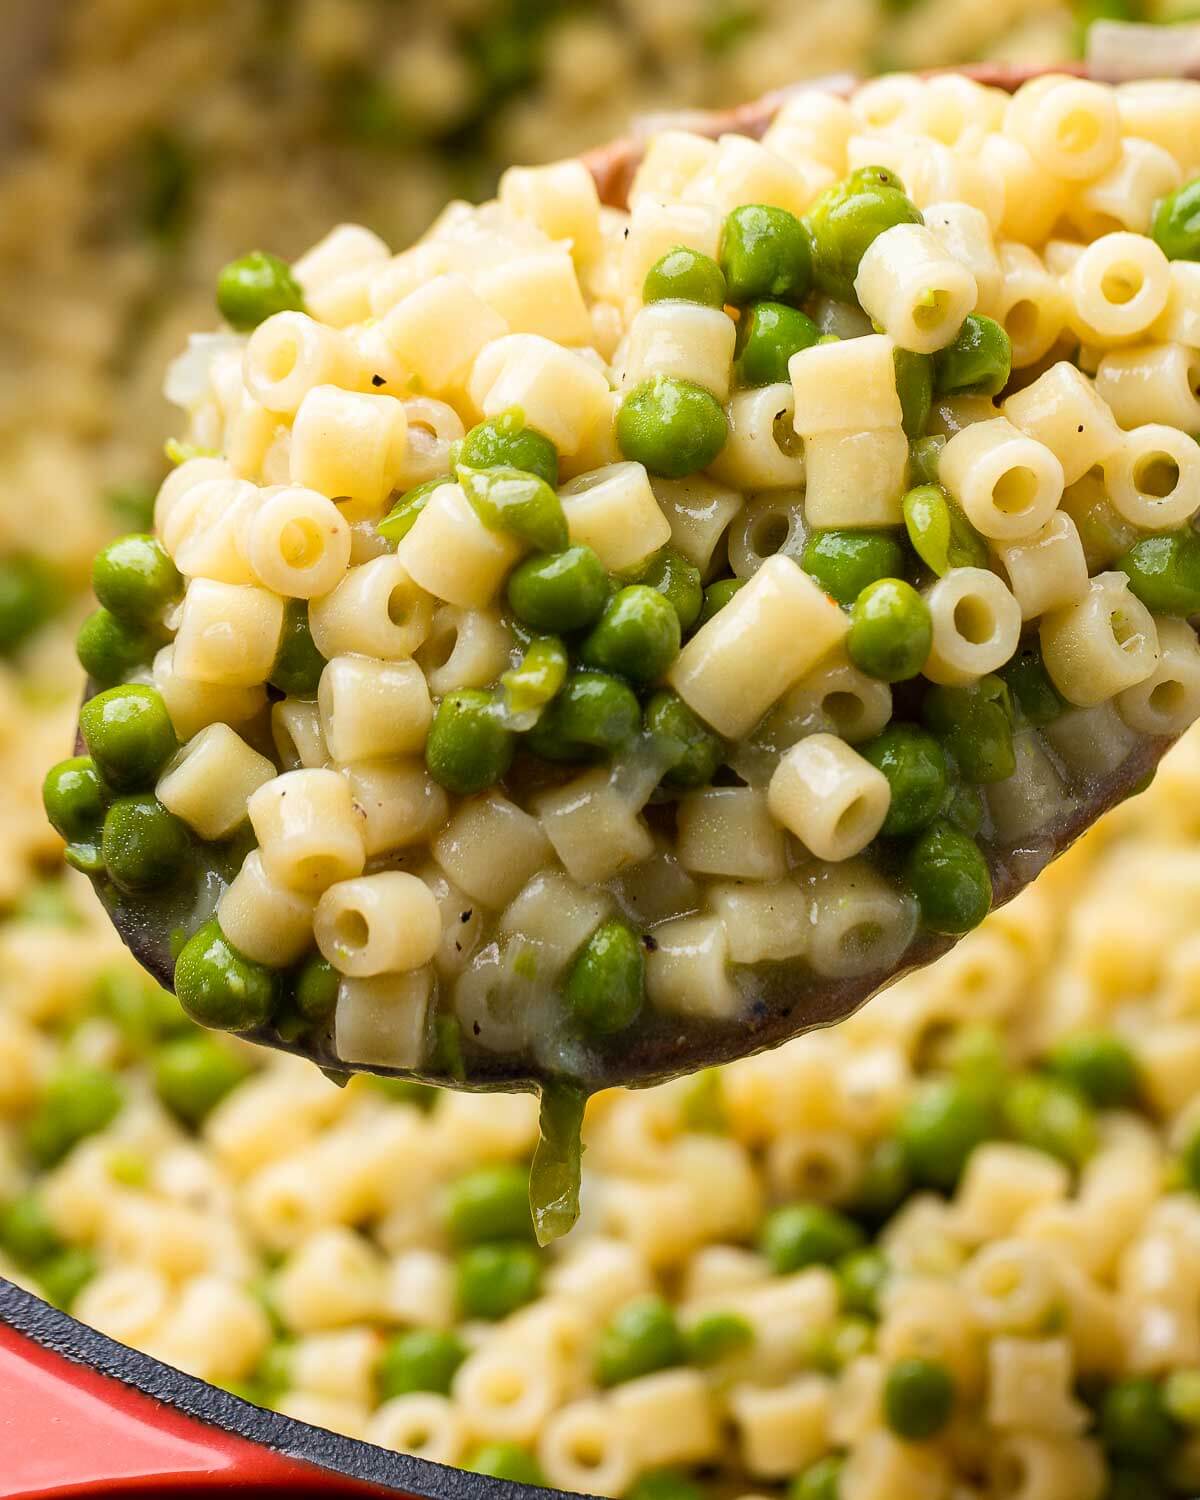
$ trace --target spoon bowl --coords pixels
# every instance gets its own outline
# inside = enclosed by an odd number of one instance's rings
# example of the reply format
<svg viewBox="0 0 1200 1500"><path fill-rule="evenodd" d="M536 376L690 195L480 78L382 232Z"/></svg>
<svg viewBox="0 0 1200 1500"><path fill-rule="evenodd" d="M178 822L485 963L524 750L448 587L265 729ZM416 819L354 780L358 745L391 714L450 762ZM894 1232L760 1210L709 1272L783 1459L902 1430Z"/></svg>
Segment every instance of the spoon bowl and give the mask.
<svg viewBox="0 0 1200 1500"><path fill-rule="evenodd" d="M921 932L906 947L901 958L886 970L835 978L812 976L799 985L794 967L781 965L754 970L749 989L741 987L746 1009L734 1020L681 1020L652 1010L635 1032L621 1038L620 1048L581 1047L574 1067L533 1065L528 1057L501 1053L473 1053L468 1078L446 1069L410 1072L386 1066L344 1062L335 1052L331 1033L291 1040L271 1026L244 1033L248 1040L308 1058L336 1076L360 1071L476 1090L542 1090L566 1073L582 1079L579 1087L588 1091L611 1086L643 1086L770 1048L806 1031L838 1022L903 974L934 961L954 946L956 938ZM1129 735L1116 750L1072 771L1070 793L1057 815L1040 822L1035 833L1009 838L980 836L979 842L991 871L995 906L1012 899L1093 823L1144 784L1174 740L1164 736ZM96 889L116 929L137 960L165 987L171 989L174 964L171 933L174 927L155 901L130 902L108 883L97 880ZM605 204L623 206L642 151L642 139L634 135L596 150L584 158ZM732 131L758 138L792 91L784 91L729 111L685 115L671 122L714 137ZM956 70L982 83L1013 90L1038 70L985 67ZM845 93L853 87L849 80L830 85Z"/></svg>

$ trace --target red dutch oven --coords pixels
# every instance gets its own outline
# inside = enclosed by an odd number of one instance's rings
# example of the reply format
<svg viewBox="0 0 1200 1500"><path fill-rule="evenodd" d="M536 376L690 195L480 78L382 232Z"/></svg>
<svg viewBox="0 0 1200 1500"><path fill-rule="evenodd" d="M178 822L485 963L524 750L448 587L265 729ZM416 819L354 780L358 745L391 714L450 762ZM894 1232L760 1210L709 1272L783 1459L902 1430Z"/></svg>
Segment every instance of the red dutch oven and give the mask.
<svg viewBox="0 0 1200 1500"><path fill-rule="evenodd" d="M116 1342L0 1278L0 1500L68 1500L88 1496L119 1500L150 1496L199 1497L223 1490L247 1496L410 1496L438 1500L553 1500L555 1493L482 1477L345 1438L256 1406ZM783 91L732 111L687 114L678 123L714 136L728 130L760 136L788 92ZM631 138L604 147L587 158L605 202L621 205L640 155L639 141ZM986 83L1013 90L1031 70L983 67L957 70ZM836 88L849 90L849 80L837 80Z"/></svg>

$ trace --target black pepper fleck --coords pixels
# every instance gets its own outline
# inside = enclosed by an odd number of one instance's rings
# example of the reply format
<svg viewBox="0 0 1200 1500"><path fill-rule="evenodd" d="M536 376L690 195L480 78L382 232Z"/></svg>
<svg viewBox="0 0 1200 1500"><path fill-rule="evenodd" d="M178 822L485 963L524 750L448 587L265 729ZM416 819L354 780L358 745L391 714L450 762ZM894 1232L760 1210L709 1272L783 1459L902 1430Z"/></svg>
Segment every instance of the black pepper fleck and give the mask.
<svg viewBox="0 0 1200 1500"><path fill-rule="evenodd" d="M656 939L650 934L644 934L642 938L642 942L645 949L649 952L654 952L658 950L659 945Z"/></svg>
<svg viewBox="0 0 1200 1500"><path fill-rule="evenodd" d="M465 924L470 920L473 914L473 909L467 909L460 914L460 921Z"/></svg>
<svg viewBox="0 0 1200 1500"><path fill-rule="evenodd" d="M373 374L372 379L372 385L377 388L382 386L387 383L385 378L378 374Z"/></svg>

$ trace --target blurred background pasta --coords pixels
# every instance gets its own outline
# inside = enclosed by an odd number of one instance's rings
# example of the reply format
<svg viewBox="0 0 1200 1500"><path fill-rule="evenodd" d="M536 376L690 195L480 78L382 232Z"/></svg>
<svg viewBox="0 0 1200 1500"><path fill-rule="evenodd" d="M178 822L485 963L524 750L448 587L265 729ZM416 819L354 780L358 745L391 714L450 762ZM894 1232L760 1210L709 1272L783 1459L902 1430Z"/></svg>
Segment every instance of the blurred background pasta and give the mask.
<svg viewBox="0 0 1200 1500"><path fill-rule="evenodd" d="M662 1090L593 1102L582 1225L553 1257L506 1268L527 1284L506 1320L460 1301L469 1234L454 1216L456 1183L481 1168L527 1164L537 1122L530 1100L431 1096L357 1080L343 1092L311 1069L199 1034L132 968L84 892L61 879L59 846L39 806L43 770L68 751L80 682L70 642L87 603L90 558L108 535L146 525L169 431L161 374L190 331L210 325L216 268L257 244L290 257L342 218L369 224L396 246L418 234L449 196L488 194L506 163L554 158L621 133L643 112L731 103L807 76L995 59L1038 62L1075 56L1087 18L1130 14L1122 0L1102 0L1085 15L1055 0L767 0L77 0L62 7L51 56L0 170L0 1177L0 1272L41 1291L116 1337L317 1424L451 1462L486 1462L479 1450L513 1444L551 1483L652 1500L684 1500L695 1491L644 1489L647 1470L701 1475L713 1494L775 1493L828 1454L850 1452L840 1500L998 1496L1068 1500L1194 1492L1200 1469L1200 1203L1187 1172L1200 1098L1200 739L1193 730L1146 795L1119 809L1035 887L931 972L903 982L839 1030ZM952 1174L920 1167L923 1124L965 1077L1031 1100L1065 1037L1099 1031L1118 1038L1136 1073L1128 1089L1048 1120L1030 1104ZM712 1311L737 1313L754 1340L701 1373L672 1354L635 1378L595 1383L595 1341L622 1305L653 1292L668 1298L685 1342ZM824 1263L782 1259L760 1238L769 1209L798 1200L854 1210L876 1225L894 1276L882 1298L855 1304ZM964 1407L936 1445L899 1444L879 1417L884 1367L914 1353L948 1367ZM1172 1394L1157 1440L1092 1415L1105 1388L1133 1374ZM413 1383L402 1339L415 1326L461 1340L456 1373ZM1187 19L1186 0L1151 0L1149 20ZM969 1147L993 1132L942 1122ZM1124 1464L1141 1488L1104 1490Z"/></svg>

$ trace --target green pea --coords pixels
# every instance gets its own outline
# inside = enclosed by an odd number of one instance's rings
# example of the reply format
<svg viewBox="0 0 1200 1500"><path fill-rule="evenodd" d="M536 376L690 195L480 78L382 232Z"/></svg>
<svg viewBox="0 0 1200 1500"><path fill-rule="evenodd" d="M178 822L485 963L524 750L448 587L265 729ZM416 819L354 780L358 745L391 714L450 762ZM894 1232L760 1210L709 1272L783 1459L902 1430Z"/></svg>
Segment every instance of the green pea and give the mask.
<svg viewBox="0 0 1200 1500"><path fill-rule="evenodd" d="M217 306L224 319L239 332L249 332L274 314L286 311L303 311L305 306L303 291L287 262L267 252L255 251L226 265L219 274L217 286Z"/></svg>
<svg viewBox="0 0 1200 1500"><path fill-rule="evenodd" d="M494 696L480 689L460 689L446 695L440 702L427 738L425 753L427 767L435 781L456 795L465 796L484 790L502 778L510 768L515 748L515 737L501 719Z"/></svg>
<svg viewBox="0 0 1200 1500"><path fill-rule="evenodd" d="M973 838L979 834L983 826L984 808L982 795L977 787L957 781L949 789L942 810L942 816L954 827Z"/></svg>
<svg viewBox="0 0 1200 1500"><path fill-rule="evenodd" d="M905 435L912 441L921 438L929 419L933 402L934 360L928 355L897 348L894 352L896 387L902 410L902 424Z"/></svg>
<svg viewBox="0 0 1200 1500"><path fill-rule="evenodd" d="M306 959L296 975L293 992L293 998L296 1009L306 1021L316 1024L326 1021L332 1014L335 1007L340 979L338 973L328 961L318 954L312 954Z"/></svg>
<svg viewBox="0 0 1200 1500"><path fill-rule="evenodd" d="M1193 1132L1182 1148L1180 1164L1184 1181L1191 1191L1200 1194L1200 1129Z"/></svg>
<svg viewBox="0 0 1200 1500"><path fill-rule="evenodd" d="M658 681L679 654L681 639L680 619L671 602L654 588L639 583L619 590L608 602L599 620L580 647L580 658L586 665L646 684Z"/></svg>
<svg viewBox="0 0 1200 1500"><path fill-rule="evenodd" d="M801 558L801 566L826 593L845 606L852 605L866 587L877 580L898 575L904 567L904 554L898 542L887 531L840 529L812 532L806 541Z"/></svg>
<svg viewBox="0 0 1200 1500"><path fill-rule="evenodd" d="M702 1486L677 1471L669 1469L649 1470L638 1476L626 1492L626 1500L706 1500L706 1491Z"/></svg>
<svg viewBox="0 0 1200 1500"><path fill-rule="evenodd" d="M927 691L922 705L922 719L928 729L941 741L956 763L963 778L971 784L986 784L1006 779L1016 769L1012 735L1013 716L1012 701L1007 685L1000 677L989 674L970 684L958 686L935 685Z"/></svg>
<svg viewBox="0 0 1200 1500"><path fill-rule="evenodd" d="M95 557L92 574L93 589L100 604L120 619L142 626L159 625L167 609L179 598L183 590L183 581L170 556L153 536L146 534L131 534L114 540Z"/></svg>
<svg viewBox="0 0 1200 1500"><path fill-rule="evenodd" d="M892 799L881 832L888 837L914 834L927 826L940 812L948 788L948 772L944 752L936 739L912 725L894 722L873 740L859 747L859 753L888 779Z"/></svg>
<svg viewBox="0 0 1200 1500"><path fill-rule="evenodd" d="M553 442L543 434L525 425L523 413L514 409L483 422L467 431L455 462L472 469L508 468L535 475L552 488L558 484L558 452Z"/></svg>
<svg viewBox="0 0 1200 1500"><path fill-rule="evenodd" d="M377 1384L379 1399L384 1402L400 1396L423 1392L448 1395L454 1375L467 1356L468 1349L454 1331L427 1328L414 1328L395 1335L386 1344L377 1369Z"/></svg>
<svg viewBox="0 0 1200 1500"><path fill-rule="evenodd" d="M703 592L700 570L672 547L664 547L652 560L636 581L661 593L670 601L679 618L681 632L687 632L697 622L703 603Z"/></svg>
<svg viewBox="0 0 1200 1500"><path fill-rule="evenodd" d="M87 676L102 688L116 686L152 660L162 641L154 632L117 618L105 608L99 608L88 616L81 626L76 637L76 655Z"/></svg>
<svg viewBox="0 0 1200 1500"><path fill-rule="evenodd" d="M635 1021L642 1008L644 996L644 953L640 937L623 922L614 919L601 924L582 947L572 963L565 979L563 993L567 1009L590 1034L609 1035L625 1029Z"/></svg>
<svg viewBox="0 0 1200 1500"><path fill-rule="evenodd" d="M743 387L760 387L789 381L789 360L796 352L814 346L820 338L820 330L810 317L799 310L780 302L760 301L747 308L738 324L735 345L734 378L736 384Z"/></svg>
<svg viewBox="0 0 1200 1500"><path fill-rule="evenodd" d="M593 1372L597 1385L611 1387L685 1362L686 1351L673 1309L664 1299L656 1295L648 1295L627 1303L616 1311L597 1339L593 1359Z"/></svg>
<svg viewBox="0 0 1200 1500"><path fill-rule="evenodd" d="M704 591L703 603L698 623L702 626L729 603L734 596L749 580L741 578L725 578L708 585Z"/></svg>
<svg viewBox="0 0 1200 1500"><path fill-rule="evenodd" d="M719 251L720 265L725 277L728 299L738 305L763 299L784 299L798 303L808 294L812 277L812 251L808 231L800 220L783 208L761 205L746 205L735 209L727 216L723 227Z"/></svg>
<svg viewBox="0 0 1200 1500"><path fill-rule="evenodd" d="M403 493L395 502L376 530L394 549L412 528L434 492L446 484L455 482L451 475L446 474L427 481Z"/></svg>
<svg viewBox="0 0 1200 1500"><path fill-rule="evenodd" d="M1163 1406L1174 1421L1190 1429L1200 1428L1200 1369L1176 1369L1166 1376L1162 1388Z"/></svg>
<svg viewBox="0 0 1200 1500"><path fill-rule="evenodd" d="M245 957L225 938L215 918L202 925L181 950L175 963L174 982L176 995L185 1012L200 1025L235 1032L247 1031L265 1024L271 1017L277 1000L277 977L272 970Z"/></svg>
<svg viewBox="0 0 1200 1500"><path fill-rule="evenodd" d="M788 1489L787 1500L840 1500L841 1477L845 1462L840 1456L829 1455L812 1464L794 1479Z"/></svg>
<svg viewBox="0 0 1200 1500"><path fill-rule="evenodd" d="M682 478L707 467L718 456L728 436L728 423L723 407L710 392L689 381L658 374L642 382L624 397L616 418L616 440L624 458L642 463L651 474L667 478Z"/></svg>
<svg viewBox="0 0 1200 1500"><path fill-rule="evenodd" d="M47 774L43 783L43 802L49 822L66 842L97 839L103 822L108 793L91 756L79 756L57 763Z"/></svg>
<svg viewBox="0 0 1200 1500"><path fill-rule="evenodd" d="M853 1207L858 1216L871 1223L880 1223L888 1219L910 1193L911 1175L907 1151L899 1139L884 1138L873 1145L867 1153L855 1192Z"/></svg>
<svg viewBox="0 0 1200 1500"><path fill-rule="evenodd" d="M924 830L915 841L905 863L905 878L918 902L925 927L933 932L958 936L979 925L990 910L992 898L991 876L986 860L973 839L946 820L939 819Z"/></svg>
<svg viewBox="0 0 1200 1500"><path fill-rule="evenodd" d="M674 300L696 303L713 308L724 308L726 301L726 283L721 268L711 257L684 246L677 246L658 259L645 276L642 295L645 303Z"/></svg>
<svg viewBox="0 0 1200 1500"><path fill-rule="evenodd" d="M1190 525L1177 531L1142 537L1114 565L1129 576L1131 591L1156 614L1189 615L1200 612L1200 538Z"/></svg>
<svg viewBox="0 0 1200 1500"><path fill-rule="evenodd" d="M1093 574L1111 567L1129 551L1139 539L1139 531L1119 514L1108 499L1101 476L1088 475L1066 489L1060 507L1074 522L1079 534L1089 572ZM1183 576L1194 577L1190 563Z"/></svg>
<svg viewBox="0 0 1200 1500"><path fill-rule="evenodd" d="M1133 1053L1126 1043L1111 1032L1081 1032L1056 1044L1046 1056L1047 1066L1052 1073L1076 1089L1094 1106L1101 1109L1121 1108L1135 1104L1138 1094L1138 1069Z"/></svg>
<svg viewBox="0 0 1200 1500"><path fill-rule="evenodd" d="M511 1239L528 1240L534 1235L529 1202L529 1169L512 1163L481 1168L459 1178L447 1188L443 1205L444 1219L451 1239L459 1247Z"/></svg>
<svg viewBox="0 0 1200 1500"><path fill-rule="evenodd" d="M120 797L111 804L105 817L101 841L101 853L107 874L121 890L130 893L146 892L175 884L183 873L191 851L191 839L186 825L166 809L152 793Z"/></svg>
<svg viewBox="0 0 1200 1500"><path fill-rule="evenodd" d="M938 395L967 395L998 396L1007 384L1011 373L1012 359L1011 339L1005 329L992 319L978 314L969 314L953 341L934 355L936 388Z"/></svg>
<svg viewBox="0 0 1200 1500"><path fill-rule="evenodd" d="M869 1246L850 1253L838 1262L835 1271L839 1286L841 1306L844 1312L870 1318L878 1318L880 1309L880 1296L889 1276L890 1268L886 1255L874 1246Z"/></svg>
<svg viewBox="0 0 1200 1500"><path fill-rule="evenodd" d="M1046 671L1042 657L1040 643L1035 636L1023 641L1015 655L1000 671L999 675L1009 689L1012 701L1025 722L1037 729L1055 722L1067 706Z"/></svg>
<svg viewBox="0 0 1200 1500"><path fill-rule="evenodd" d="M862 257L878 235L897 224L925 222L920 212L899 187L890 185L890 179L856 176L834 185L825 191L809 211L807 221L813 244L813 279L818 292L845 302L856 301L854 283Z"/></svg>
<svg viewBox="0 0 1200 1500"><path fill-rule="evenodd" d="M952 1414L956 1395L953 1377L942 1363L922 1358L909 1358L898 1361L889 1368L884 1384L883 1401L885 1420L893 1432L904 1440L919 1441L931 1438L944 1428Z"/></svg>
<svg viewBox="0 0 1200 1500"><path fill-rule="evenodd" d="M10 656L44 624L59 612L64 602L64 593L60 580L38 559L26 556L14 556L0 560L0 656Z"/></svg>
<svg viewBox="0 0 1200 1500"><path fill-rule="evenodd" d="M1174 1449L1179 1437L1179 1431L1165 1405L1161 1386L1148 1376L1131 1376L1115 1382L1104 1395L1099 1412L1099 1435L1106 1453L1113 1458L1137 1463L1162 1464Z"/></svg>
<svg viewBox="0 0 1200 1500"><path fill-rule="evenodd" d="M516 618L535 630L557 633L569 632L587 627L600 615L608 596L608 578L600 559L590 547L578 544L560 552L533 556L521 563L509 576L506 593L509 606Z"/></svg>
<svg viewBox="0 0 1200 1500"><path fill-rule="evenodd" d="M1159 201L1155 209L1150 230L1151 236L1169 260L1200 260L1200 177L1185 184Z"/></svg>
<svg viewBox="0 0 1200 1500"><path fill-rule="evenodd" d="M645 715L646 729L653 735L676 743L679 747L678 758L663 779L667 785L684 789L705 786L711 782L724 756L724 745L678 696L667 690L655 695L647 705Z"/></svg>
<svg viewBox="0 0 1200 1500"><path fill-rule="evenodd" d="M152 1061L155 1090L162 1103L187 1126L197 1129L221 1100L249 1076L250 1065L215 1036L199 1032L165 1042Z"/></svg>
<svg viewBox="0 0 1200 1500"><path fill-rule="evenodd" d="M65 1248L38 1265L36 1275L43 1297L53 1305L65 1311L69 1311L79 1294L98 1272L99 1264L93 1252L83 1247L73 1246Z"/></svg>
<svg viewBox="0 0 1200 1500"><path fill-rule="evenodd" d="M80 729L99 773L105 782L117 789L124 790L153 784L165 763L178 748L178 742L163 700L155 689L137 684L107 689L89 700L80 711Z"/></svg>
<svg viewBox="0 0 1200 1500"><path fill-rule="evenodd" d="M286 603L280 641L269 679L271 686L288 696L307 698L315 697L326 661L315 645L311 632L307 601L302 599L289 599Z"/></svg>
<svg viewBox="0 0 1200 1500"><path fill-rule="evenodd" d="M853 663L870 676L889 682L903 681L918 675L928 656L932 640L932 625L926 602L909 584L897 578L883 578L870 584L859 593L852 610L850 630L846 640L847 651Z"/></svg>
<svg viewBox="0 0 1200 1500"><path fill-rule="evenodd" d="M955 567L986 567L988 562L987 546L938 484L924 484L907 491L902 503L902 511L909 540L920 558L939 578Z"/></svg>
<svg viewBox="0 0 1200 1500"><path fill-rule="evenodd" d="M19 1266L30 1267L48 1259L62 1248L62 1242L47 1212L44 1200L39 1192L28 1190L0 1208L0 1246Z"/></svg>
<svg viewBox="0 0 1200 1500"><path fill-rule="evenodd" d="M538 1298L541 1282L541 1262L534 1247L515 1243L476 1245L459 1255L457 1270L458 1299L461 1316L497 1321Z"/></svg>
<svg viewBox="0 0 1200 1500"><path fill-rule="evenodd" d="M989 1092L962 1079L935 1078L921 1084L911 1097L898 1122L897 1134L913 1178L921 1185L949 1191L953 1190L971 1153L980 1145L998 1133L999 1123L995 1101Z"/></svg>
<svg viewBox="0 0 1200 1500"><path fill-rule="evenodd" d="M863 1232L855 1222L834 1209L815 1203L794 1203L775 1210L767 1218L759 1235L759 1248L776 1274L783 1275L814 1265L832 1265L844 1256L861 1247L864 1242Z"/></svg>
<svg viewBox="0 0 1200 1500"><path fill-rule="evenodd" d="M546 1487L546 1479L537 1461L527 1450L512 1442L495 1442L479 1447L462 1464L466 1471L524 1486Z"/></svg>
<svg viewBox="0 0 1200 1500"><path fill-rule="evenodd" d="M559 694L548 706L526 738L529 748L542 758L557 761L574 761L590 759L594 753L609 755L631 740L640 730L641 713L637 698L626 683L609 674L592 671L576 671L571 673Z"/></svg>
<svg viewBox="0 0 1200 1500"><path fill-rule="evenodd" d="M1038 1074L1028 1074L1013 1080L1004 1100L1005 1118L1012 1133L1022 1143L1057 1157L1070 1166L1080 1167L1094 1151L1096 1143L1095 1124L1092 1112L1084 1097L1073 1086L1058 1079Z"/></svg>
<svg viewBox="0 0 1200 1500"><path fill-rule="evenodd" d="M568 528L561 501L554 489L539 476L511 467L495 467L475 469L459 464L457 476L465 496L479 518L489 529L510 533L542 552L557 552L568 546Z"/></svg>
<svg viewBox="0 0 1200 1500"><path fill-rule="evenodd" d="M28 1150L40 1165L48 1167L58 1162L79 1142L107 1127L124 1105L124 1089L119 1079L107 1070L82 1064L68 1064L59 1069L48 1081L36 1110L27 1124L25 1140Z"/></svg>
<svg viewBox="0 0 1200 1500"><path fill-rule="evenodd" d="M747 1350L753 1345L755 1336L753 1327L745 1317L735 1312L715 1311L700 1316L685 1332L684 1339L688 1362L706 1368Z"/></svg>
<svg viewBox="0 0 1200 1500"><path fill-rule="evenodd" d="M570 665L570 659L564 645L556 636L541 636L532 641L518 665L501 674L501 683L505 706L511 715L523 715L542 710L558 693L564 685Z"/></svg>
<svg viewBox="0 0 1200 1500"><path fill-rule="evenodd" d="M909 444L909 468L911 476L921 485L937 483L939 464L942 450L945 446L947 440L944 435L936 434L918 438Z"/></svg>

